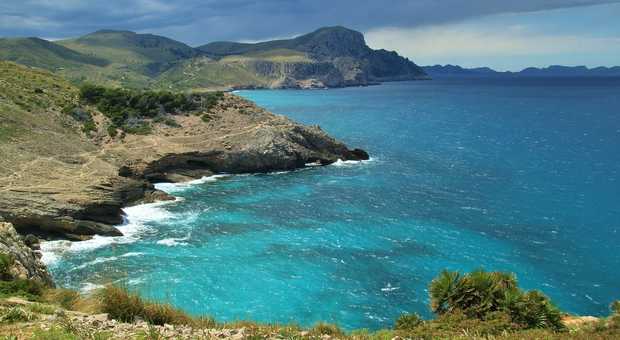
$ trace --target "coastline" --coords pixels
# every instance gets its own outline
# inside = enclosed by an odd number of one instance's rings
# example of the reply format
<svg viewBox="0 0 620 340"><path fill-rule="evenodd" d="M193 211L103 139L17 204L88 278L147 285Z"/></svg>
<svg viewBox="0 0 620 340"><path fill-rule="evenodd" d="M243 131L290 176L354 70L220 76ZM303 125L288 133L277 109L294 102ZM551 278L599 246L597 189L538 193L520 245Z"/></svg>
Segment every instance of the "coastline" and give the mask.
<svg viewBox="0 0 620 340"><path fill-rule="evenodd" d="M40 247L42 256L41 260L48 269L58 263L64 254L74 254L91 251L116 244L130 244L140 241L140 234L148 230L147 222L160 221L173 217L169 212L160 208L185 200L181 197L174 196L174 194L188 189L194 186L212 182L236 176L249 176L263 174L277 175L313 169L317 167L327 166L342 167L353 166L375 162L376 158L370 157L366 160L345 160L339 159L335 162L325 165L318 163L307 163L301 168L291 170L262 173L227 174L216 174L183 182L163 182L154 184L155 189L174 197L174 200L159 200L152 202L126 206L122 208L124 215L122 224L113 226L123 234L122 236L103 236L95 235L92 239L79 241L73 240L41 240ZM159 240L157 244L167 246L176 246L183 245L190 237L182 238L171 238ZM88 292L104 286L100 283L84 282L81 292ZM113 257L112 261L125 257L127 254ZM108 259L101 259L93 263L108 262Z"/></svg>

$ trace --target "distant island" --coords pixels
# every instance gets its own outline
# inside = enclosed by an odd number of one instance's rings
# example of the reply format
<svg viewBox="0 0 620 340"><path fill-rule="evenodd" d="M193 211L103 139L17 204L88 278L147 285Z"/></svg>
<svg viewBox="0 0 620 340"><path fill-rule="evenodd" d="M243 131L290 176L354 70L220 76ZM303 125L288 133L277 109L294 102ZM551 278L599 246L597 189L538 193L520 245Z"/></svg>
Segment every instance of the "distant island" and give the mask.
<svg viewBox="0 0 620 340"><path fill-rule="evenodd" d="M294 39L270 41L252 44L232 42L215 42L194 48L175 40L151 34L140 34L129 31L102 30L77 38L51 42L40 38L22 38L0 39L0 60L11 61L28 66L46 69L77 83L92 83L110 86L175 90L225 90L245 88L320 88L370 85L385 81L428 79L426 73L413 62L393 52L384 50L374 50L367 46L362 33L338 26L322 28Z"/></svg>
<svg viewBox="0 0 620 340"><path fill-rule="evenodd" d="M511 71L502 72L494 70L488 67L470 68L465 68L455 65L436 65L432 66L425 66L421 68L431 77L437 78L440 77L529 77L620 77L620 66L610 67L601 67L589 68L585 66L566 66L554 65L544 68L529 67L517 72L509 72Z"/></svg>

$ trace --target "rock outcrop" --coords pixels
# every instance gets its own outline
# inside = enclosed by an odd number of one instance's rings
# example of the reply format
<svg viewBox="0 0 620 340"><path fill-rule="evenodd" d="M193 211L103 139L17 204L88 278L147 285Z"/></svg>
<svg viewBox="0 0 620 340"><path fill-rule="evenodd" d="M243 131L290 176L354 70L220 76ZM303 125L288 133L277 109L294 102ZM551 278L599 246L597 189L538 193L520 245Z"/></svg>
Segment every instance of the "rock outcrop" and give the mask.
<svg viewBox="0 0 620 340"><path fill-rule="evenodd" d="M32 248L36 248L38 242L34 242L30 236L31 246L26 245L23 238L17 233L12 224L4 222L0 222L0 275L9 276L1 278L10 280L21 279L23 280L28 279L40 282L46 286L53 287L53 282L44 264L39 260L40 255Z"/></svg>
<svg viewBox="0 0 620 340"><path fill-rule="evenodd" d="M110 137L107 131L109 120L91 107L96 129L87 136L81 130L80 124L62 111L60 102L75 100L76 90L66 83L61 91L56 87L63 81L48 74L30 70L20 66L0 63L8 71L0 74L0 85L7 84L7 92L16 87L15 79L2 79L6 74L22 72L19 79L25 79L15 97L19 97L20 93L32 94L34 101L49 100L47 106L23 110L17 105L5 108L0 100L0 122L16 133L0 141L0 214L21 233L50 238L58 237L79 240L95 235L118 236L120 232L112 226L123 222L122 208L128 205L172 198L154 189L153 183L186 181L217 173L242 173L265 172L303 168L309 163L329 164L339 160L365 160L369 156L361 150L351 150L319 128L300 125L285 117L273 114L234 94L225 94L216 106L209 110L207 122L195 115L181 113L169 117L175 124L154 124L152 133L145 135L130 134ZM66 98L54 98L52 94L66 94ZM36 84L41 79L47 79L44 84Z"/></svg>

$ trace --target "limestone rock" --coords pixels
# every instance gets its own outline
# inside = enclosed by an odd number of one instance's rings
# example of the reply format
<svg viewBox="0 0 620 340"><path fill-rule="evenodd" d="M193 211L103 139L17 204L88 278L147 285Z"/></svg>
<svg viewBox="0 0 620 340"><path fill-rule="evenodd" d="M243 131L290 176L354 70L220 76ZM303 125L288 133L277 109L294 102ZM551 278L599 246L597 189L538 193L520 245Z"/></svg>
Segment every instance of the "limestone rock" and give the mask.
<svg viewBox="0 0 620 340"><path fill-rule="evenodd" d="M39 282L47 286L53 286L53 282L44 264L39 259L34 250L27 246L10 223L0 222L0 253L8 260L4 272L9 276L8 279L31 279Z"/></svg>

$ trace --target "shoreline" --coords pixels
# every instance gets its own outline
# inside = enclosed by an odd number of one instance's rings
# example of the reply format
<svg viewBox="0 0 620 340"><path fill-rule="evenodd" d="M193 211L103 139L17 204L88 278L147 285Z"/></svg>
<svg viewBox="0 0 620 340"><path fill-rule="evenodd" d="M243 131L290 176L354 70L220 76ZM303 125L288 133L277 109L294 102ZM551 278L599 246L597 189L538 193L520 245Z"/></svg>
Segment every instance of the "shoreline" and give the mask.
<svg viewBox="0 0 620 340"><path fill-rule="evenodd" d="M153 184L154 188L174 197L174 200L159 200L152 202L126 206L122 208L124 222L119 225L113 225L124 235L120 236L104 236L96 235L88 240L41 240L40 244L42 256L41 260L48 269L56 264L65 253L76 253L92 251L115 244L131 244L139 241L138 233L148 228L144 224L150 221L163 220L172 216L164 209L158 209L167 205L183 201L183 197L173 196L177 192L182 191L193 186L207 183L216 182L221 179L239 176L249 176L265 174L277 175L308 170L319 167L328 166L341 167L352 166L376 162L376 158L370 157L366 160L344 160L339 159L335 162L325 165L318 163L307 163L304 167L296 169L263 173L228 174L216 174L183 182L163 182ZM177 246L188 239L165 239L157 241L157 244L168 246ZM102 286L98 284L84 281L83 285L92 289L80 289L81 292L87 292ZM121 255L116 257L125 257Z"/></svg>

